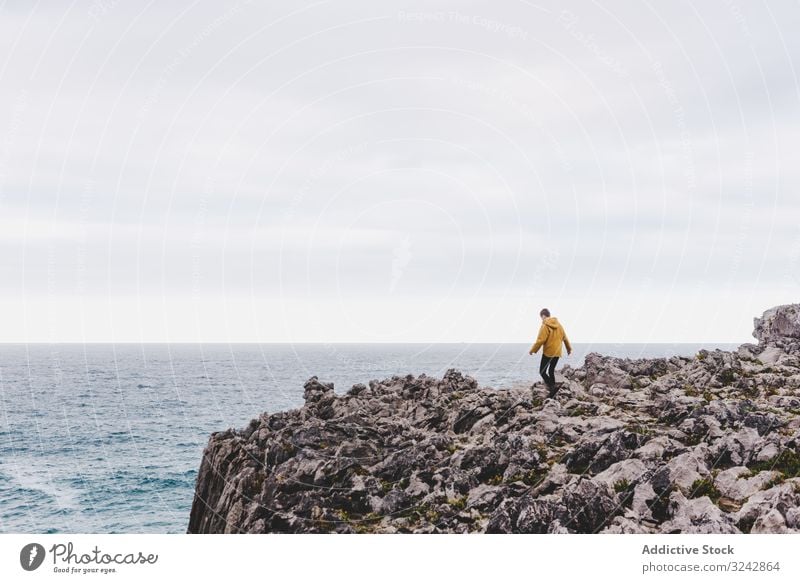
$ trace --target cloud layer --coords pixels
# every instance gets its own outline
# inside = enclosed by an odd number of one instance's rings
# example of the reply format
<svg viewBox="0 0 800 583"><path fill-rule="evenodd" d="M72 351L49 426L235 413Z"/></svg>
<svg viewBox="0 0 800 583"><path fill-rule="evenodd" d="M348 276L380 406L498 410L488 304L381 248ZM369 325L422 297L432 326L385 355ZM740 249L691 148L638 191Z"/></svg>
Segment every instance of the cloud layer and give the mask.
<svg viewBox="0 0 800 583"><path fill-rule="evenodd" d="M800 143L797 3L585 2L311 2L266 7L254 2L125 3L99 0L87 7L6 2L0 10L0 310L3 341L194 341L523 341L536 332L538 308L547 305L587 341L748 341L753 317L772 305L800 300L799 172L795 154Z"/></svg>

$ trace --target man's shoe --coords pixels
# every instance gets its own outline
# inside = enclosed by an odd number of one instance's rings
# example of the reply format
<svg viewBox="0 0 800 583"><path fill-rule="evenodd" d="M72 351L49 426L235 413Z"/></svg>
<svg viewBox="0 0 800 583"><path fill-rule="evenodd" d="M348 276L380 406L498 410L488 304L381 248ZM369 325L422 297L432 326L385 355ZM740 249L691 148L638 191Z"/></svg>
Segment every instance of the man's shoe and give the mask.
<svg viewBox="0 0 800 583"><path fill-rule="evenodd" d="M555 384L553 384L548 386L548 396L549 398L553 398L556 394L559 387Z"/></svg>

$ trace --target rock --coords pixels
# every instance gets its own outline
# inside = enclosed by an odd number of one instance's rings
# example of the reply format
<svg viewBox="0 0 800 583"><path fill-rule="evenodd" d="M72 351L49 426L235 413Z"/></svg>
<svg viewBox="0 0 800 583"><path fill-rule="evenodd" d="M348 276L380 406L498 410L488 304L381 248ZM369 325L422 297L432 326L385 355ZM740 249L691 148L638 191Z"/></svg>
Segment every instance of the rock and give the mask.
<svg viewBox="0 0 800 583"><path fill-rule="evenodd" d="M768 530L753 531L757 524L759 529L776 529L782 533L784 527L788 528L787 519L794 525L793 531L797 531L795 510L800 506L800 478L793 478L766 490L757 492L750 496L748 500L733 517L742 530L746 532L772 532ZM778 521L773 511L780 515L782 521ZM763 518L762 522L758 522L759 518ZM767 517L768 513L773 516Z"/></svg>
<svg viewBox="0 0 800 583"><path fill-rule="evenodd" d="M586 533L593 533L598 531L602 528L617 514L621 512L621 508L616 503L613 490L605 484L600 484L588 479L586 479L566 485L562 499L563 509L560 518L565 528L569 528L571 532Z"/></svg>
<svg viewBox="0 0 800 583"><path fill-rule="evenodd" d="M745 415L742 422L744 426L756 428L759 436L763 436L780 428L783 424L775 414L770 412L753 412Z"/></svg>
<svg viewBox="0 0 800 583"><path fill-rule="evenodd" d="M393 489L386 494L379 502L375 511L383 515L392 515L403 511L407 509L410 503L411 497L401 490Z"/></svg>
<svg viewBox="0 0 800 583"><path fill-rule="evenodd" d="M755 456L760 452L765 442L756 429L749 427L745 427L734 433L730 433L717 440L711 447L711 452L718 460L718 464L723 465L745 465L755 460Z"/></svg>
<svg viewBox="0 0 800 583"><path fill-rule="evenodd" d="M681 443L665 435L661 435L653 438L634 451L632 455L644 461L650 461L670 458L687 449Z"/></svg>
<svg viewBox="0 0 800 583"><path fill-rule="evenodd" d="M800 508L790 508L786 510L785 517L785 522L789 528L796 529L800 529Z"/></svg>
<svg viewBox="0 0 800 583"><path fill-rule="evenodd" d="M761 318L754 318L754 329L753 336L758 339L760 345L769 345L781 347L787 343L800 338L800 306L796 304L788 304L774 307L764 312Z"/></svg>
<svg viewBox="0 0 800 583"><path fill-rule="evenodd" d="M757 344L743 344L736 351L700 350L694 358L627 359L591 353L582 367L563 366L560 373L563 385L554 399L544 399L544 389L531 391L530 385L500 389L480 387L473 378L451 368L441 377L402 375L355 385L342 395L332 385L312 376L303 387L304 405L298 409L259 415L242 429L212 433L202 455L187 532L195 533L368 533L440 533L493 532L504 533L797 532L800 528L800 478L796 477L800 444L800 304L768 309L756 323Z"/></svg>
<svg viewBox="0 0 800 583"><path fill-rule="evenodd" d="M487 525L486 532L491 533L516 533L543 534L547 532L557 513L557 501L552 495L536 498L528 494L517 498L511 498L504 500L492 514Z"/></svg>
<svg viewBox="0 0 800 583"><path fill-rule="evenodd" d="M678 488L686 495L690 495L693 490L693 484L697 481L708 477L710 473L701 457L698 457L694 451L689 451L669 460L662 470L668 472L668 482Z"/></svg>
<svg viewBox="0 0 800 583"><path fill-rule="evenodd" d="M777 509L773 508L766 513L758 517L755 521L750 532L754 534L778 534L790 532L787 526L783 515Z"/></svg>
<svg viewBox="0 0 800 583"><path fill-rule="evenodd" d="M315 375L307 381L304 386L304 398L307 403L313 403L321 401L326 397L330 397L333 395L334 387L332 383L321 383Z"/></svg>
<svg viewBox="0 0 800 583"><path fill-rule="evenodd" d="M420 498L426 496L430 491L430 486L419 477L419 473L415 472L411 477L406 492L410 497Z"/></svg>
<svg viewBox="0 0 800 583"><path fill-rule="evenodd" d="M669 501L669 511L671 519L663 523L660 528L661 533L687 533L706 534L713 533L724 534L740 532L736 527L731 517L714 504L707 495L693 499L687 499L680 491L676 491L671 494Z"/></svg>
<svg viewBox="0 0 800 583"><path fill-rule="evenodd" d="M764 447L760 449L755 459L756 462L765 462L770 460L774 458L778 455L779 451L778 447L776 443L767 443Z"/></svg>
<svg viewBox="0 0 800 583"><path fill-rule="evenodd" d="M610 525L601 531L600 534L648 534L654 532L654 530L641 521L634 518L623 516L615 516Z"/></svg>
<svg viewBox="0 0 800 583"><path fill-rule="evenodd" d="M648 470L644 463L640 460L635 458L631 458L614 463L593 478L595 482L603 484L612 489L616 486L621 489L623 483L634 484L638 482L647 474Z"/></svg>
<svg viewBox="0 0 800 583"><path fill-rule="evenodd" d="M621 510L614 500L611 489L587 479L566 485L563 497L551 495L536 497L527 494L517 499L504 500L489 520L487 532L494 533L509 533L513 532L530 534L554 532L589 533L598 531Z"/></svg>
<svg viewBox="0 0 800 583"><path fill-rule="evenodd" d="M548 534L568 534L574 532L567 528L562 525L559 519L555 519L548 528Z"/></svg>
<svg viewBox="0 0 800 583"><path fill-rule="evenodd" d="M635 486L631 504L631 508L635 514L641 520L646 520L656 522L661 522L666 519L667 499L669 492L669 484L658 488L658 493L650 481L643 481Z"/></svg>
<svg viewBox="0 0 800 583"><path fill-rule="evenodd" d="M466 504L468 508L473 508L482 509L495 507L498 499L502 497L503 488L495 486L491 486L482 484L471 490L467 498Z"/></svg>
<svg viewBox="0 0 800 583"><path fill-rule="evenodd" d="M614 463L631 456L632 452L640 447L648 440L646 436L623 429L611 432L600 439L594 434L585 437L567 457L566 464L570 471L575 473L594 472L599 472L604 470Z"/></svg>
<svg viewBox="0 0 800 583"><path fill-rule="evenodd" d="M758 359L764 364L769 365L776 364L778 360L784 353L783 349L773 346L768 346L759 354Z"/></svg>
<svg viewBox="0 0 800 583"><path fill-rule="evenodd" d="M780 476L779 472L771 471L764 471L760 472L754 476L750 476L750 471L747 467L741 466L737 466L723 471L718 474L714 480L714 484L721 494L727 498L734 501L744 501L757 492L761 491L765 486Z"/></svg>
<svg viewBox="0 0 800 583"><path fill-rule="evenodd" d="M739 346L737 350L737 354L740 359L744 359L752 361L756 361L758 356L761 352L759 346L751 343L746 343ZM761 360L763 364L763 359L758 359Z"/></svg>

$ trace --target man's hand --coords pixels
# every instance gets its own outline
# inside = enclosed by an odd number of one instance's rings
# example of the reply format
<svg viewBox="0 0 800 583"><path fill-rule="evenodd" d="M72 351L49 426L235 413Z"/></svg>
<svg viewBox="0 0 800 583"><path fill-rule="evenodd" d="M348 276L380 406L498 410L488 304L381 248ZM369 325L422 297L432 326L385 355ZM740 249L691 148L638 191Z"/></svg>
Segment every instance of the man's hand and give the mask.
<svg viewBox="0 0 800 583"><path fill-rule="evenodd" d="M529 350L529 355L533 355L534 353L532 349Z"/></svg>
<svg viewBox="0 0 800 583"><path fill-rule="evenodd" d="M571 355L572 351L571 349L568 349L567 352L568 355Z"/></svg>

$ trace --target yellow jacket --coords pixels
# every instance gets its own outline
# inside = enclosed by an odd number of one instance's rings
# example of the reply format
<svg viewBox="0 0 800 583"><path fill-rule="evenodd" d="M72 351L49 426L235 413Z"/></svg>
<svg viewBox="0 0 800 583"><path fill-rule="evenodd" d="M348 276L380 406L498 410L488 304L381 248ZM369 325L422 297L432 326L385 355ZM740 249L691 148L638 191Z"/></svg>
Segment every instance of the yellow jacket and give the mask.
<svg viewBox="0 0 800 583"><path fill-rule="evenodd" d="M548 317L543 321L537 338L530 350L531 354L535 353L543 346L543 355L549 357L562 356L561 346L562 341L570 353L572 348L563 327L555 317Z"/></svg>

